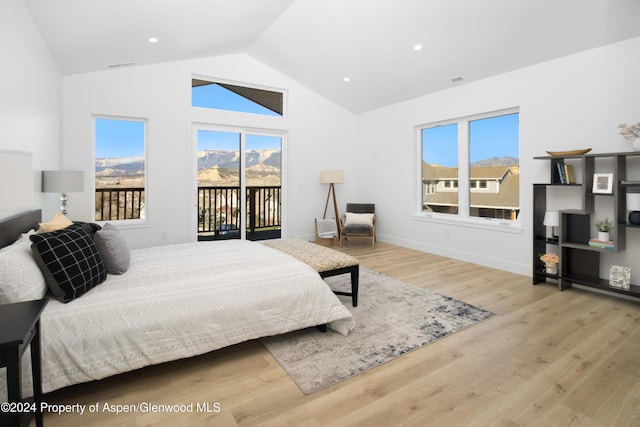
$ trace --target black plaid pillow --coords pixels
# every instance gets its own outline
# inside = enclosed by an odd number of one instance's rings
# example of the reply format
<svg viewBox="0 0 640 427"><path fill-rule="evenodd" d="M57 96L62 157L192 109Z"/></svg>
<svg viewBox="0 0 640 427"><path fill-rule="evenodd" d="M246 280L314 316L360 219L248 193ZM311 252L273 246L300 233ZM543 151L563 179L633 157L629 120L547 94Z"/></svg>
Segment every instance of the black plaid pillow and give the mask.
<svg viewBox="0 0 640 427"><path fill-rule="evenodd" d="M48 287L56 298L65 303L79 297L106 279L106 272L100 255L92 239L82 225L74 224L64 229L46 233L31 235L32 249L36 262L41 269Z"/></svg>

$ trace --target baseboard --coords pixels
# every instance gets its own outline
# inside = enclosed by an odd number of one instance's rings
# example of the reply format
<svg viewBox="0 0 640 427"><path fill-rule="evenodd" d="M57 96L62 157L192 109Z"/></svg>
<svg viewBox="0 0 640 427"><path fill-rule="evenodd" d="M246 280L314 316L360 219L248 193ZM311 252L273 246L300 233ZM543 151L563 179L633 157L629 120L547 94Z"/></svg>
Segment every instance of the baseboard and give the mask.
<svg viewBox="0 0 640 427"><path fill-rule="evenodd" d="M531 276L531 266L507 261L503 259L470 252L461 251L430 244L377 234L377 241L388 243L420 251L438 255L471 263L489 267L525 276Z"/></svg>

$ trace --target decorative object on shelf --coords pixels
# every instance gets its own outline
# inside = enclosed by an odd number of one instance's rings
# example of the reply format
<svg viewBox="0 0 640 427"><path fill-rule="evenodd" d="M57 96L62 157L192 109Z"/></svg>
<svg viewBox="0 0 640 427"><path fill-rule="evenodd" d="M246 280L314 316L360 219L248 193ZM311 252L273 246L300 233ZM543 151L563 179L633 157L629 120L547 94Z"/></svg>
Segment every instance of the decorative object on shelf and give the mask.
<svg viewBox="0 0 640 427"><path fill-rule="evenodd" d="M593 238L591 239L590 239L588 243L590 247L592 247L606 249L612 250L615 249L615 245L613 241L611 240L601 240Z"/></svg>
<svg viewBox="0 0 640 427"><path fill-rule="evenodd" d="M626 290L630 289L631 268L623 266L611 265L610 270L609 285L614 288Z"/></svg>
<svg viewBox="0 0 640 427"><path fill-rule="evenodd" d="M66 216L68 211L68 199L67 192L84 192L84 179L85 175L83 171L46 171L42 171L42 192L50 192L61 193L60 201L61 201L60 211Z"/></svg>
<svg viewBox="0 0 640 427"><path fill-rule="evenodd" d="M588 149L584 149L565 151L546 151L550 156L561 157L561 156L565 156L580 155L585 154L591 151L591 148L586 148Z"/></svg>
<svg viewBox="0 0 640 427"><path fill-rule="evenodd" d="M604 220L597 220L594 224L598 231L598 240L603 241L610 241L610 232L614 224L607 218Z"/></svg>
<svg viewBox="0 0 640 427"><path fill-rule="evenodd" d="M544 262L545 266L545 272L549 274L558 274L558 266L559 258L557 254L551 253L546 253L540 257L540 260Z"/></svg>
<svg viewBox="0 0 640 427"><path fill-rule="evenodd" d="M543 221L543 225L552 228L552 237L549 239L554 242L558 242L558 237L555 233L555 227L561 225L559 224L560 218L559 211L546 211Z"/></svg>
<svg viewBox="0 0 640 427"><path fill-rule="evenodd" d="M619 124L618 127L620 130L620 134L627 140L631 142L634 151L640 151L640 122L633 125L628 125L625 123Z"/></svg>
<svg viewBox="0 0 640 427"><path fill-rule="evenodd" d="M627 193L626 198L627 210L631 211L628 218L630 224L635 225L640 225L640 193Z"/></svg>
<svg viewBox="0 0 640 427"><path fill-rule="evenodd" d="M572 166L563 162L556 162L557 172L557 181L562 184L574 184L577 182L575 176L574 171Z"/></svg>
<svg viewBox="0 0 640 427"><path fill-rule="evenodd" d="M340 235L340 231L338 210L337 206L335 188L334 184L339 184L343 183L343 170L324 170L320 172L320 180L321 184L329 184L329 189L325 206L323 217L324 220L326 217L330 197L333 193L334 214L336 225L338 232L338 238Z"/></svg>
<svg viewBox="0 0 640 427"><path fill-rule="evenodd" d="M593 187L592 192L602 194L611 194L613 187L613 173L596 173L593 177Z"/></svg>

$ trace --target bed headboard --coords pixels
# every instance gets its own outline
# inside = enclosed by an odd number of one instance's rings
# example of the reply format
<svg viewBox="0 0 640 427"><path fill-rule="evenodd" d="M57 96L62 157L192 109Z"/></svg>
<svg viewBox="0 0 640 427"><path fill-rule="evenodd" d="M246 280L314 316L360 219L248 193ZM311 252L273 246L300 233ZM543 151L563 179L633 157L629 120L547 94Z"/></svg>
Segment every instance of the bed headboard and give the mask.
<svg viewBox="0 0 640 427"><path fill-rule="evenodd" d="M33 229L37 229L41 220L41 209L36 209L34 210L26 211L0 220L0 248L7 246L14 242L19 238L21 234Z"/></svg>

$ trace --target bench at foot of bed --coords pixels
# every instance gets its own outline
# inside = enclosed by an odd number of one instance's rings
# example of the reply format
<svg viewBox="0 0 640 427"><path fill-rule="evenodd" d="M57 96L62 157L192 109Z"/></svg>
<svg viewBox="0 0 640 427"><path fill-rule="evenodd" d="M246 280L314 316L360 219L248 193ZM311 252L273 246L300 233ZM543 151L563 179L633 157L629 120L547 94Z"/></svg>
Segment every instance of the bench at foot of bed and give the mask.
<svg viewBox="0 0 640 427"><path fill-rule="evenodd" d="M351 276L351 292L333 291L338 295L352 296L352 306L357 307L359 272L359 265L358 260L354 257L336 250L332 249L309 242L295 239L266 240L265 245L281 251L293 256L315 269L322 278L349 273Z"/></svg>

